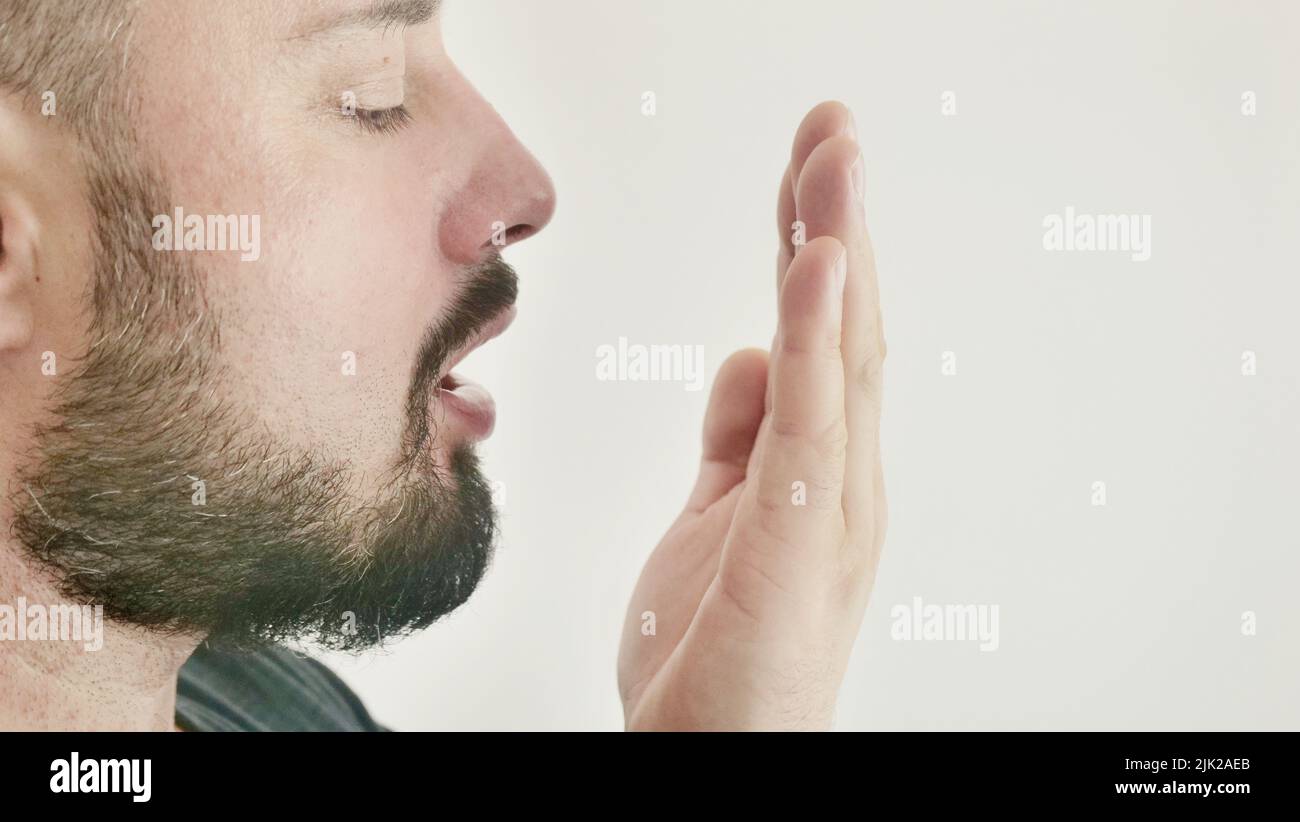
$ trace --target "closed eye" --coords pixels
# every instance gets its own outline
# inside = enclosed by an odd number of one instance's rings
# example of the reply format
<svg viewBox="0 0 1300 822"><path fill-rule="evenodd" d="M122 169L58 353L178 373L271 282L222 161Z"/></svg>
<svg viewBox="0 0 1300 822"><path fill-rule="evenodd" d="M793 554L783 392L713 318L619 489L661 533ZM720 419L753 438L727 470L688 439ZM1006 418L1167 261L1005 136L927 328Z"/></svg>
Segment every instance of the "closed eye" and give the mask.
<svg viewBox="0 0 1300 822"><path fill-rule="evenodd" d="M412 120L412 116L404 104L384 109L366 109L357 107L350 119L354 119L359 127L370 133L377 134L395 134L408 125Z"/></svg>

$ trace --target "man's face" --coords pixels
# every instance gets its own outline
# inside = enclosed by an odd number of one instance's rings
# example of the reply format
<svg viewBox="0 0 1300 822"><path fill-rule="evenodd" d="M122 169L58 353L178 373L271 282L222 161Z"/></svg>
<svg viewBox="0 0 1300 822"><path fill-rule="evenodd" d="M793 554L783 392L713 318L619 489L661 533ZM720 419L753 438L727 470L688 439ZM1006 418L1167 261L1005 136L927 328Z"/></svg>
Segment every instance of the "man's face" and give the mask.
<svg viewBox="0 0 1300 822"><path fill-rule="evenodd" d="M148 100L141 134L157 144L173 200L195 214L260 214L261 259L251 264L233 253L204 255L199 261L212 299L222 307L223 359L235 370L263 422L292 444L328 451L354 465L361 487L374 487L392 466L405 424L405 394L422 336L462 290L466 271L491 256L494 222L513 240L546 224L553 208L553 191L545 173L451 63L443 47L437 19L407 27L398 20L362 21L331 30L328 25L374 7L371 0L338 0L322 3L220 2L151 3L141 20L137 40L151 45L136 70ZM487 432L447 402L442 406L443 464L450 445L479 438ZM355 353L356 375L344 376L345 352ZM422 3L397 3L396 12L419 13ZM343 105L355 99L355 116L342 114Z"/></svg>
<svg viewBox="0 0 1300 822"><path fill-rule="evenodd" d="M428 2L217 3L174 0L143 4L130 29L130 85L139 105L132 171L116 170L91 185L89 230L101 238L82 279L66 277L42 318L48 348L90 354L58 379L19 498L18 532L31 549L56 567L71 593L104 601L108 614L139 624L211 634L234 641L308 635L335 646L352 647L427 624L468 597L486 562L494 531L490 500L470 447L492 430L492 404L480 389L446 373L465 351L503 328L513 314L514 273L497 257L503 246L538 231L551 217L555 196L546 174L456 69L443 49L436 11ZM154 216L239 215L259 228L256 260L238 251L159 250ZM83 294L97 295L95 319L87 322Z"/></svg>

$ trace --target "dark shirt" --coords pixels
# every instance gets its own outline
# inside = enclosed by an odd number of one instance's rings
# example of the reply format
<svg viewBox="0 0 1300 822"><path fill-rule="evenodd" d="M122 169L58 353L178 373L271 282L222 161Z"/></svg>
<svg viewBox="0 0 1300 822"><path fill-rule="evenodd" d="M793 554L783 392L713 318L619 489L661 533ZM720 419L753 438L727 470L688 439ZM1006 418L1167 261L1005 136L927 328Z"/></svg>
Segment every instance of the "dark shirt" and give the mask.
<svg viewBox="0 0 1300 822"><path fill-rule="evenodd" d="M314 659L299 656L277 645L247 655L220 651L203 644L180 669L176 706L176 722L184 731L388 731L369 715L361 700L334 673Z"/></svg>

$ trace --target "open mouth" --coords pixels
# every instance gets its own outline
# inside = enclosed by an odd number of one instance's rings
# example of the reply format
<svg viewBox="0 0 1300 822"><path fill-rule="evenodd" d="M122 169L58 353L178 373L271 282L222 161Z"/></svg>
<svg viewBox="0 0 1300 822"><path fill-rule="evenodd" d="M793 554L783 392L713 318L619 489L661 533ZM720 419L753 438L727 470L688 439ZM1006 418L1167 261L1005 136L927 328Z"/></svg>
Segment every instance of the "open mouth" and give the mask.
<svg viewBox="0 0 1300 822"><path fill-rule="evenodd" d="M517 313L515 307L511 306L503 311L487 324L464 346L448 359L442 375L437 384L436 399L454 426L455 439L479 441L490 436L495 424L495 406L493 398L483 387L451 371L473 351L503 333L513 321Z"/></svg>
<svg viewBox="0 0 1300 822"><path fill-rule="evenodd" d="M509 327L517 315L517 308L512 305L503 310L487 323L464 345L448 358L443 367L443 375L438 384L439 388L453 390L461 384L457 376L450 372L473 351L500 335Z"/></svg>
<svg viewBox="0 0 1300 822"><path fill-rule="evenodd" d="M438 389L444 391L453 391L462 384L458 376L449 372L441 379L437 385Z"/></svg>

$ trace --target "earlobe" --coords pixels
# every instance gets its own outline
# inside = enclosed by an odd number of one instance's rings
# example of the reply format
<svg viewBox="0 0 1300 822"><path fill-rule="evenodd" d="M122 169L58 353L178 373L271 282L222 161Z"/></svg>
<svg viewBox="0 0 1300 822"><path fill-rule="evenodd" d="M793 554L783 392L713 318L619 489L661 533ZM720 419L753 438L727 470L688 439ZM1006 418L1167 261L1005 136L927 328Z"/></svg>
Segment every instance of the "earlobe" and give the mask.
<svg viewBox="0 0 1300 822"><path fill-rule="evenodd" d="M29 213L13 200L7 198L0 191L0 355L23 350L31 343L35 328L35 294L38 275L36 268L36 237L35 224Z"/></svg>

